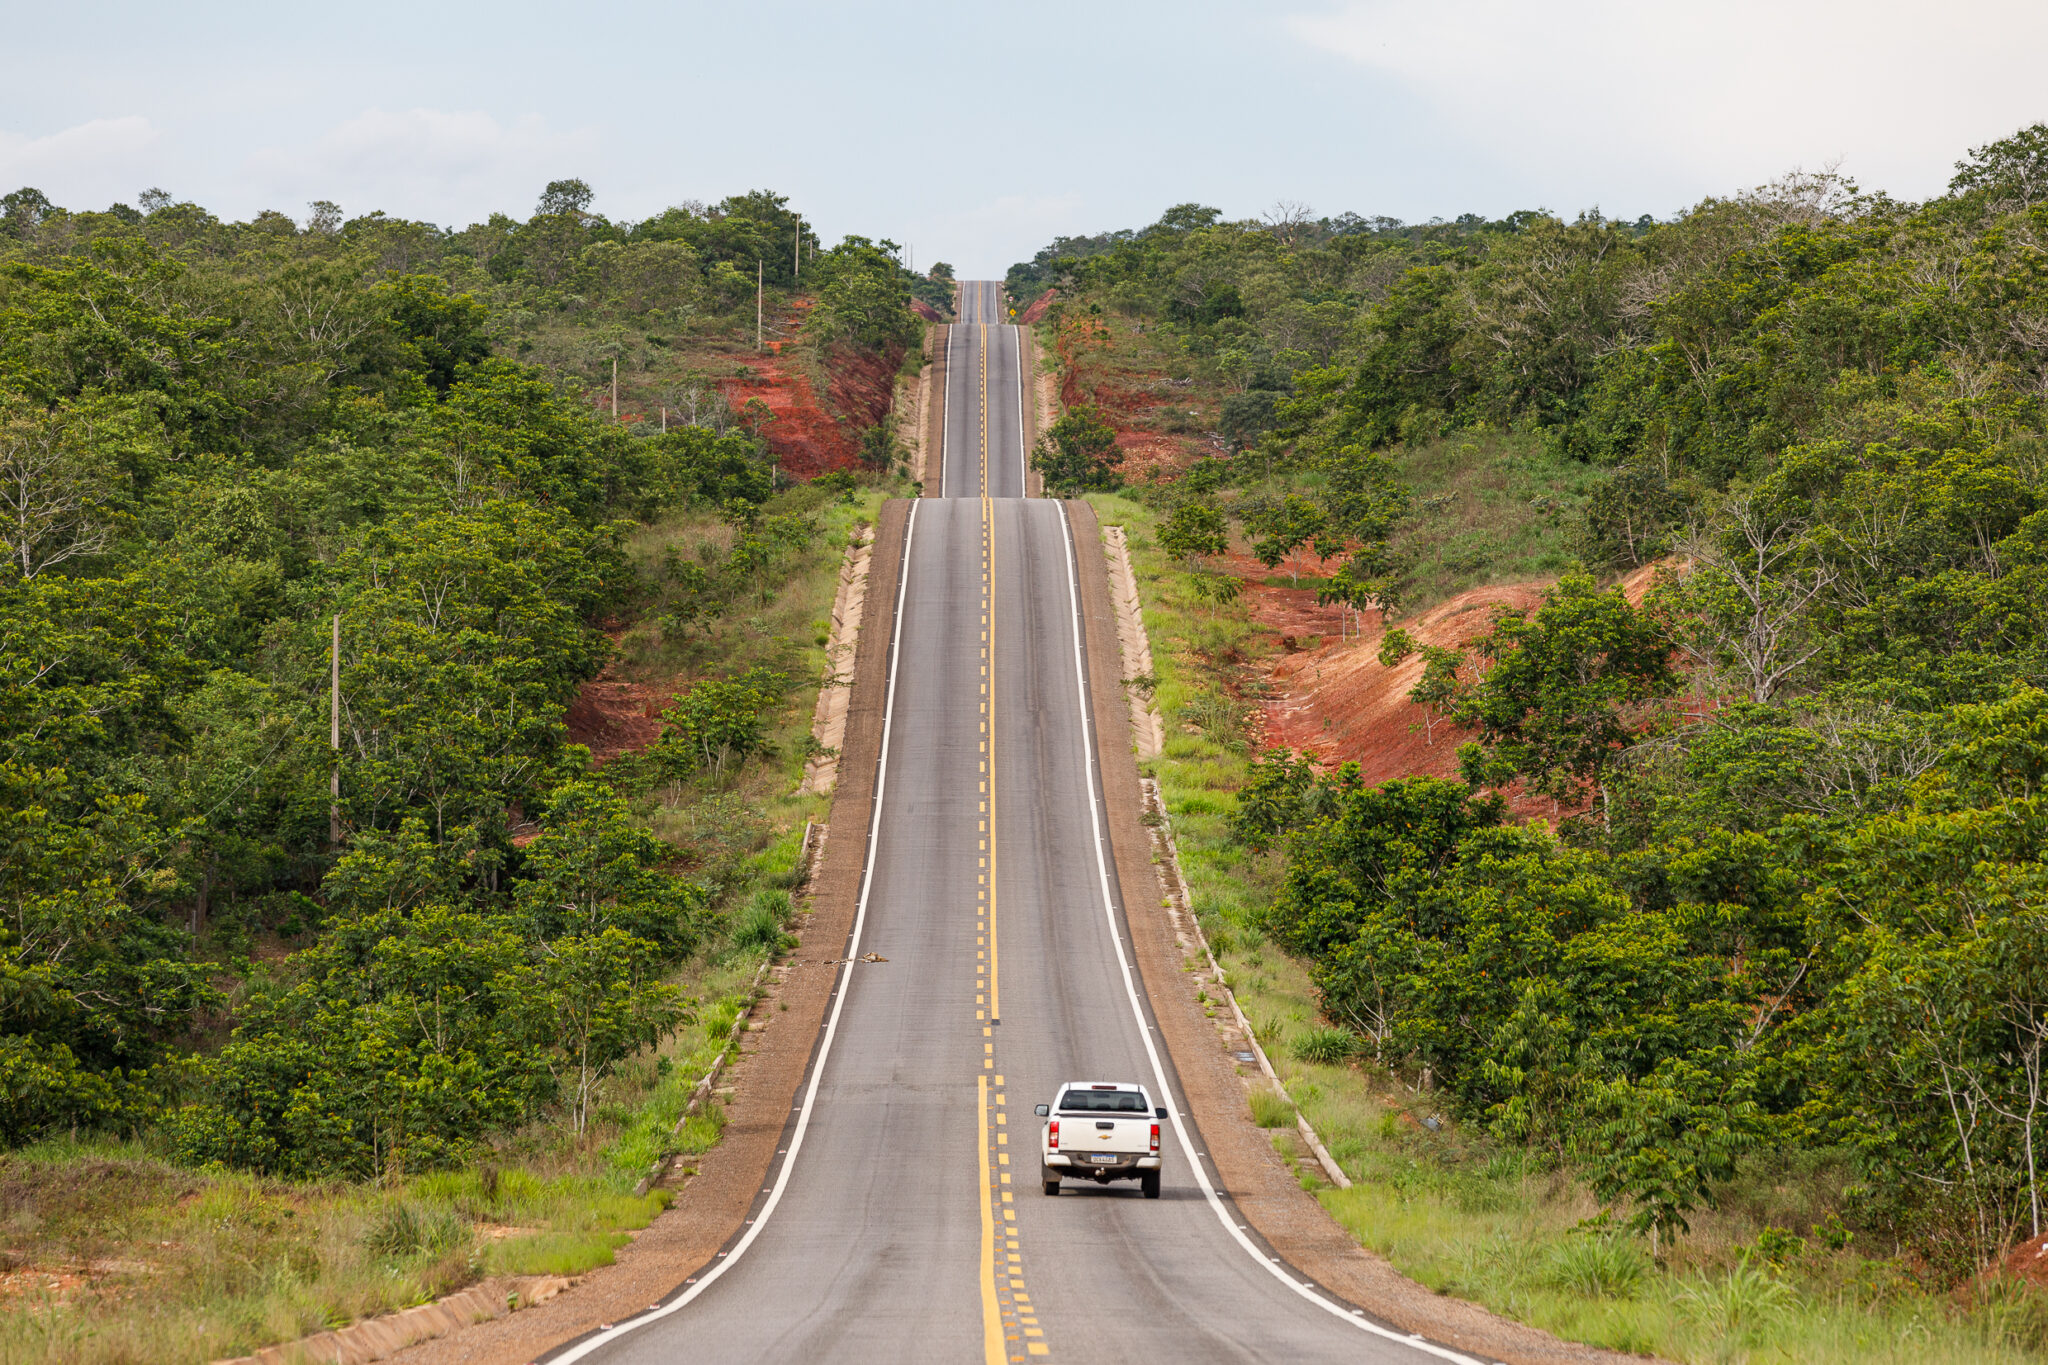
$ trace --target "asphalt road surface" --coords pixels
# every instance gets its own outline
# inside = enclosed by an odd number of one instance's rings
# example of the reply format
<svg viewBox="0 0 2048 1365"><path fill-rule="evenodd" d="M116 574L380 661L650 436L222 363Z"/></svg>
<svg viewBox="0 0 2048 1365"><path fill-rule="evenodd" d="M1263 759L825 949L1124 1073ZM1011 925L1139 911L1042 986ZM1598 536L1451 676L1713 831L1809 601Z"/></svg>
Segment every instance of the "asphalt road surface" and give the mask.
<svg viewBox="0 0 2048 1365"><path fill-rule="evenodd" d="M1022 423L1022 392L1017 327L997 321L1004 311L997 282L962 282L959 322L947 329L947 395L939 496L946 498L1023 498L1026 459Z"/></svg>
<svg viewBox="0 0 2048 1365"><path fill-rule="evenodd" d="M888 959L847 965L764 1206L737 1243L660 1309L557 1351L551 1358L637 1365L679 1361L751 1362L1124 1360L1422 1362L1470 1358L1372 1325L1264 1254L1197 1166L1202 1145L1147 1021L1107 844L1085 687L1074 550L1062 503L1021 498L1021 445L1014 430L1015 330L971 321L953 328L944 495L915 504L901 583L873 585L900 594L872 847L852 952ZM1067 1079L1140 1080L1176 1114L1165 1135L1164 1198L1146 1201L1134 1181L1042 1195L1033 1109ZM968 282L964 316L995 316L996 287Z"/></svg>

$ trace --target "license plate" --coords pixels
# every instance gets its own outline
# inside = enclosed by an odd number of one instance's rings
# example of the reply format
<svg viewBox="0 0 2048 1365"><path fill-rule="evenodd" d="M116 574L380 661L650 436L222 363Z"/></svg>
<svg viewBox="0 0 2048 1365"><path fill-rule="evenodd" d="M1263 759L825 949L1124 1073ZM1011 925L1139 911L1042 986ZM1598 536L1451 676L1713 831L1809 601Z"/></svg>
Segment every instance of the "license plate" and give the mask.
<svg viewBox="0 0 2048 1365"><path fill-rule="evenodd" d="M1117 1154L1107 1153L1092 1154L1092 1161L1099 1163L1116 1163L1120 1158Z"/></svg>

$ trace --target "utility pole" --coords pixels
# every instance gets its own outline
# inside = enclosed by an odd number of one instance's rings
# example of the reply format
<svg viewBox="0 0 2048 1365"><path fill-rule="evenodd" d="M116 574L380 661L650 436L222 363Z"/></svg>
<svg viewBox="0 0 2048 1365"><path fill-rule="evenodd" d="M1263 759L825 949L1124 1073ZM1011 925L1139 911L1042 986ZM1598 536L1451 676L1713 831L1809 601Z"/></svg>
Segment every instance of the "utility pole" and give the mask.
<svg viewBox="0 0 2048 1365"><path fill-rule="evenodd" d="M616 421L618 417L618 361L615 355L611 363L612 370L611 383L611 417Z"/></svg>
<svg viewBox="0 0 2048 1365"><path fill-rule="evenodd" d="M341 819L339 802L340 782L339 773L340 727L339 646L340 641L341 617L338 612L333 617L330 661L331 679L330 710L330 743L332 755L330 781L330 847L338 849L341 840Z"/></svg>
<svg viewBox="0 0 2048 1365"><path fill-rule="evenodd" d="M800 274L802 254L802 229L800 216L796 221L796 229L793 268L793 280L800 278Z"/></svg>
<svg viewBox="0 0 2048 1365"><path fill-rule="evenodd" d="M757 333L756 346L757 352L763 350L763 263L757 258Z"/></svg>
<svg viewBox="0 0 2048 1365"><path fill-rule="evenodd" d="M664 404L660 410L660 430L662 434L666 434L666 408Z"/></svg>

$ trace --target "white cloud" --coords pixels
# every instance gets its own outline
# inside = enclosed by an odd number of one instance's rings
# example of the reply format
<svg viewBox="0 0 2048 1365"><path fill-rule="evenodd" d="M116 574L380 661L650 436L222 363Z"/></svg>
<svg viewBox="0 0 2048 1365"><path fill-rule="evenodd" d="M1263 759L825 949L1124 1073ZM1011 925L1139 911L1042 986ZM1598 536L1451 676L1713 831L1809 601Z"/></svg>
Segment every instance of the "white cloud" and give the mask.
<svg viewBox="0 0 2048 1365"><path fill-rule="evenodd" d="M93 120L40 138L0 130L0 190L34 185L54 202L75 209L99 209L116 200L129 200L154 182L161 135L146 117L131 116Z"/></svg>
<svg viewBox="0 0 2048 1365"><path fill-rule="evenodd" d="M1425 6L1398 0L1345 0L1334 8L1284 19L1295 38L1401 82L1426 102L1420 116L1448 122L1503 164L1519 164L1533 181L1597 195L1602 186L1716 193L1746 187L1800 165L1812 169L1836 159L1866 186L1913 198L1940 191L1964 150L2048 117L2048 94L2038 70L2048 46L2048 6L2016 0L1954 0L1937 7L1914 0L1724 0L1715 4L1646 4L1639 0L1444 0Z"/></svg>
<svg viewBox="0 0 2048 1365"><path fill-rule="evenodd" d="M492 207L523 216L549 180L578 176L598 182L601 143L594 130L556 131L537 115L502 123L490 114L416 108L402 111L368 110L334 127L301 148L266 147L247 158L244 173L291 212L312 199L334 199L350 214L374 210L462 226ZM602 184L595 208L604 211Z"/></svg>

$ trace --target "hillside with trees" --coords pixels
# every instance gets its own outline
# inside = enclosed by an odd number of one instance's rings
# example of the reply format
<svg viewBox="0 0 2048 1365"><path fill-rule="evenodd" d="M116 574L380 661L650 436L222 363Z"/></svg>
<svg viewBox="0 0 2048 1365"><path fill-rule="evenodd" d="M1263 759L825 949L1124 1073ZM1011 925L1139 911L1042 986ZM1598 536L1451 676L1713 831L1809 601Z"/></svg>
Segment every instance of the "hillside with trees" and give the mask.
<svg viewBox="0 0 2048 1365"><path fill-rule="evenodd" d="M887 420L846 418L843 445L880 458L802 486L779 465L764 405L736 400L755 364L757 285L790 366L866 365L888 381L920 334L892 248L854 236L829 249L766 191L620 224L593 213L582 181L556 181L525 220L498 214L460 231L316 204L304 225L276 212L235 224L157 191L104 212L66 211L25 188L0 203L0 900L0 1143L59 1142L25 1163L0 1157L0 1186L56 1214L67 1160L133 1162L173 1199L193 1169L402 1189L410 1177L553 1152L596 1152L628 1119L620 1104L667 1075L667 1059L620 1092L610 1080L646 1049L719 1013L674 983L677 969L729 944L778 944L789 898L757 872L757 855L790 860L749 785L786 792L795 697L822 671L812 623L845 543L857 480L890 472ZM156 1285L168 1304L189 1287L206 1324L113 1354L144 1359L258 1344L473 1275L428 1233L403 1233L369 1298L325 1297L319 1257L284 1280L219 1248ZM598 768L564 723L579 690L613 663L667 684L659 738L647 753ZM105 1237L131 1213L112 1194L80 1235Z"/></svg>
<svg viewBox="0 0 2048 1365"><path fill-rule="evenodd" d="M1058 287L1049 315L1068 404L1109 416L1161 565L1158 590L1193 622L1230 597L1225 544L1366 615L1360 644L1392 665L1413 651L1400 618L1469 584L1543 577L1541 605L1501 615L1472 647L1429 658L1415 715L1453 724L1459 780L1419 776L1378 786L1258 744L1234 718L1255 694L1234 635L1196 625L1178 730L1164 760L1223 764L1238 792L1215 866L1262 888L1211 922L1300 957L1334 1033L1314 1047L1433 1096L1483 1143L1569 1176L1663 1257L1729 1192L1779 1182L1772 1265L1841 1249L1965 1303L1993 1296L2007 1251L2042 1238L2048 1110L2048 913L2042 859L2048 622L2039 609L2048 509L2048 125L1969 152L1945 195L1906 204L1830 173L1797 175L1657 221L1530 212L1419 225L1285 209L1248 223L1183 204L1149 228L1060 241L1010 273L1019 297ZM1609 584L1645 565L1662 571L1640 607ZM1553 801L1553 821L1510 822L1507 800ZM1485 504L1485 525L1458 524L1445 507Z"/></svg>

